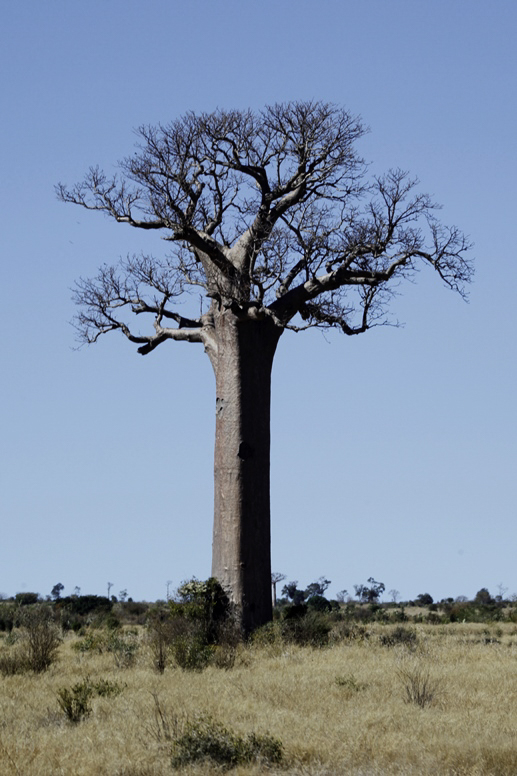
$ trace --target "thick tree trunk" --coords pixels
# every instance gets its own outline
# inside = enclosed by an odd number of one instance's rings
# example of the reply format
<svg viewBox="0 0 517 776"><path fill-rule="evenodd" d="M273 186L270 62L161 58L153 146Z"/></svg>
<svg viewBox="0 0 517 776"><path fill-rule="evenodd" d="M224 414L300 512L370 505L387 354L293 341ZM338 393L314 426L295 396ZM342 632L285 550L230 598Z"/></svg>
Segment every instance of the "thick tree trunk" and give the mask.
<svg viewBox="0 0 517 776"><path fill-rule="evenodd" d="M216 377L216 411L214 524L212 573L228 592L235 606L244 631L248 632L272 619L270 536L270 393L273 358L281 331L269 319L258 321L242 320L229 311L217 313L214 320L217 355L212 360Z"/></svg>

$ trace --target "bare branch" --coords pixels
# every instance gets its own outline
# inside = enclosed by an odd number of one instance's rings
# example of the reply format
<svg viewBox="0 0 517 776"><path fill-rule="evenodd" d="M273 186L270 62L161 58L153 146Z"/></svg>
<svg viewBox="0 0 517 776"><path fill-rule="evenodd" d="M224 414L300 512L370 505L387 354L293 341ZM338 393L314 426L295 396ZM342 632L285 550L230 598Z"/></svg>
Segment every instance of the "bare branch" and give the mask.
<svg viewBox="0 0 517 776"><path fill-rule="evenodd" d="M135 257L120 264L116 270L104 269L95 281L80 281L76 300L83 308L78 325L87 341L95 341L99 334L116 329L129 332L126 312L175 322L182 333L199 329L198 316L182 315L170 302L199 287L210 304L237 311L240 317L271 317L279 327L298 327L293 320L299 314L305 325L338 327L347 333L357 333L384 321L393 284L411 278L421 264L430 264L449 288L463 295L472 275L469 240L455 227L443 226L437 219L438 206L418 188L418 181L398 168L367 182L365 162L354 151L354 144L366 131L359 119L333 105L310 101L272 105L260 112L219 110L209 114L189 114L165 126L139 128L137 152L121 162L119 175L109 178L97 168L91 168L82 182L70 188L57 186L59 199L106 213L117 221L144 229L159 229L173 252L165 259ZM154 329L151 346L180 335ZM136 343L151 349L150 339L136 334Z"/></svg>

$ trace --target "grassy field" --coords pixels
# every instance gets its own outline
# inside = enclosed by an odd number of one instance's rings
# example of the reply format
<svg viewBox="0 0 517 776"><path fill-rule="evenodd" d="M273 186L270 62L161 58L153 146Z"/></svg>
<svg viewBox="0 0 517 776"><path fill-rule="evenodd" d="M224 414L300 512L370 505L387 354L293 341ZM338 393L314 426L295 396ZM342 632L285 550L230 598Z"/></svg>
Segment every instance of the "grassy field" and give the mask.
<svg viewBox="0 0 517 776"><path fill-rule="evenodd" d="M126 668L114 653L73 649L79 638L71 633L60 646L58 660L47 672L0 676L0 775L7 776L159 776L176 773L205 774L218 772L214 764L192 764L173 771L171 757L173 741L191 720L207 715L238 734L268 734L279 738L283 746L283 764L269 767L270 773L315 775L336 774L367 776L386 774L481 776L517 775L517 627L510 623L491 625L453 623L446 625L415 625L406 629L417 634L414 642L389 644L395 625L370 625L366 632L321 649L276 643L239 647L232 669L210 667L201 672L187 672L170 665L162 675L153 670L152 657L142 628L132 637L140 643L133 664ZM119 692L91 697L91 714L76 724L69 722L58 701L59 690L86 682L93 686L106 681ZM268 771L265 763L236 767L235 774L256 774ZM0 655L10 649L6 635L0 636Z"/></svg>

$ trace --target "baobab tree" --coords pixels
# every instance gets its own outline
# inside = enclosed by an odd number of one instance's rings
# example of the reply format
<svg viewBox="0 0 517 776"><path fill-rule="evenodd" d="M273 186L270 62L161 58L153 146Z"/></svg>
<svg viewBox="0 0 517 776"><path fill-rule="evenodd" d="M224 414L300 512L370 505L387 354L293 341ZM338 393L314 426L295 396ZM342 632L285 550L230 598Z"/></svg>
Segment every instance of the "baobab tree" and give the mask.
<svg viewBox="0 0 517 776"><path fill-rule="evenodd" d="M82 342L93 343L106 332L119 331L145 356L166 343L182 341L202 345L216 374L215 493L212 573L228 591L246 632L271 619L270 506L270 390L272 364L279 338L287 330L298 332L311 327L337 328L350 337L387 322L387 307L394 285L414 275L419 263L429 264L448 287L462 294L473 270L466 256L470 243L457 228L444 226L436 219L436 206L428 195L419 192L416 180L400 169L369 180L366 165L353 147L366 131L360 119L338 106L313 101L271 105L260 112L219 110L198 115L191 112L167 125L140 127L137 150L119 164L119 173L111 177L92 167L81 183L56 187L61 200L105 213L116 221L143 230L159 230L170 249L163 256L135 255L102 267L95 278L78 280L74 297L80 308L75 322ZM200 290L205 303L189 316L182 305L189 294L197 300ZM148 317L151 325L143 334L135 320Z"/></svg>
<svg viewBox="0 0 517 776"><path fill-rule="evenodd" d="M271 575L272 597L272 605L275 609L277 602L277 598L276 587L278 583L286 578L286 575L280 572L272 572Z"/></svg>

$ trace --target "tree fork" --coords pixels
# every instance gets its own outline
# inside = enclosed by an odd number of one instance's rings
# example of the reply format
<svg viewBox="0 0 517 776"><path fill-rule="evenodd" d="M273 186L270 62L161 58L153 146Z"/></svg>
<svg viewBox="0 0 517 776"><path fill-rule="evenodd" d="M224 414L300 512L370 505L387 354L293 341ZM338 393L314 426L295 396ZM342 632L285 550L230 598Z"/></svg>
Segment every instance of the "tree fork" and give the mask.
<svg viewBox="0 0 517 776"><path fill-rule="evenodd" d="M227 309L214 316L217 356L213 363L216 379L216 423L214 473L214 517L212 573L228 592L237 610L239 620L246 633L272 619L271 587L270 516L270 406L272 365L277 344L282 330L269 319L259 321L239 318Z"/></svg>

